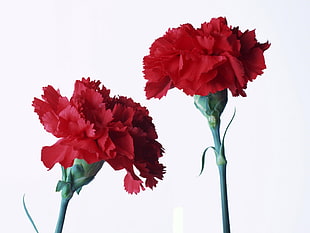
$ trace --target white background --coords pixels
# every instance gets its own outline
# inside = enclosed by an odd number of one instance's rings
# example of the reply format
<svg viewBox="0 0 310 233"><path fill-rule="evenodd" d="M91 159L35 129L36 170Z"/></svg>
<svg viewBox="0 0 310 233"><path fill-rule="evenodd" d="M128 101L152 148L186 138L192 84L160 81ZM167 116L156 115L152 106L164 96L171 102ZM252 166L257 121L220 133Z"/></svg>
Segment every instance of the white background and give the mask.
<svg viewBox="0 0 310 233"><path fill-rule="evenodd" d="M306 233L310 231L309 210L310 206L309 153L309 72L310 37L308 16L310 9L309 0L284 1L256 0L224 0L220 1L200 0L183 1L177 0L137 1L105 0L26 0L0 1L0 97L1 117L0 222L1 232L34 232L23 210L22 197L25 192L27 205L41 233L53 232L58 214L60 195L54 191L57 182L61 175L60 167L56 166L49 172L40 161L41 146L53 144L57 139L45 132L31 106L32 99L42 94L42 87L50 84L60 89L62 94L70 98L75 80L85 76L100 80L116 94L129 96L148 107L156 125L160 141L167 151L161 160L167 167L165 178L153 191L142 192L137 195L129 195L123 189L124 171L116 172L106 164L92 183L83 189L80 195L73 198L69 206L63 233L91 232L116 233L172 233L173 210L177 207L183 207L184 233L221 233L221 223L218 176L213 154L208 152L206 170L199 178L201 154L205 147L212 145L212 139L206 121L194 106L192 98L177 90L171 90L163 100L146 100L143 89L145 84L142 73L142 60L154 40L163 35L169 27L176 27L184 23L192 23L196 28L213 17L226 16L229 25L238 26L243 30L256 28L257 37L260 42L271 41L271 47L265 53L267 68L264 74L248 85L247 97L230 98L223 116L223 128L228 122L236 106L237 115L227 135L226 146L228 169L229 201L232 233Z"/></svg>

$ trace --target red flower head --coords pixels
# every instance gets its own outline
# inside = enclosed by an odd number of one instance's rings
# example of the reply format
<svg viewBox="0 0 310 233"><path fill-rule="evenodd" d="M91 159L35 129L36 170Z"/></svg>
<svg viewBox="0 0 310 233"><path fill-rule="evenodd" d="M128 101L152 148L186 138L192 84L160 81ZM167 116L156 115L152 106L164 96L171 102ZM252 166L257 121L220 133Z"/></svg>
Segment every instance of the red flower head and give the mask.
<svg viewBox="0 0 310 233"><path fill-rule="evenodd" d="M147 81L145 89L147 98L160 98L166 95L167 91L174 87L181 89L188 95L198 95L205 96L209 94L228 89L232 92L233 96L246 96L244 90L247 86L247 82L255 79L257 75L263 74L262 70L266 68L263 53L270 45L268 42L261 44L257 42L254 31L246 31L243 33L237 28L232 28L228 27L225 17L213 18L209 23L202 23L201 28L195 29L189 24L184 24L177 28L169 29L164 36L156 39L150 48L150 54L144 57L144 74Z"/></svg>
<svg viewBox="0 0 310 233"><path fill-rule="evenodd" d="M46 146L42 148L41 158L45 166L50 169L58 162L65 168L71 167L75 159L83 159L88 163L93 163L104 160L110 164L115 170L126 169L127 174L124 180L125 189L130 193L138 193L140 188L144 190L143 181L135 174L134 167L140 171L140 177L145 178L145 186L151 188L155 187L157 183L157 179L162 179L164 172L164 166L157 161L163 155L163 149L160 143L156 142L157 136L152 120L146 108L142 107L131 99L124 97L117 97L111 98L108 91L105 87L99 88L100 81L91 81L83 78L81 81L76 81L73 95L70 100L63 96L51 86L43 87L44 93L42 96L43 100L34 98L33 105L38 116L45 129L60 139L53 146Z"/></svg>

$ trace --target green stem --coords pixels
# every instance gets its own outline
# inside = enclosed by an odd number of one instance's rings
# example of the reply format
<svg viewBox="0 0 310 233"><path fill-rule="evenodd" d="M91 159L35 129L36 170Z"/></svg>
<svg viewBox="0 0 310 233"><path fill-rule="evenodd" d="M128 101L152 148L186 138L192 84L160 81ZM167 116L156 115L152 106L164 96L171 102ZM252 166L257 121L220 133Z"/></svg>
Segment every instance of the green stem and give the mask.
<svg viewBox="0 0 310 233"><path fill-rule="evenodd" d="M219 133L220 129L220 122L219 122L213 127L211 127L211 131L213 136L214 144L216 151L217 154L215 155L217 156L219 155L221 146L220 131Z"/></svg>
<svg viewBox="0 0 310 233"><path fill-rule="evenodd" d="M70 198L66 198L62 197L61 201L60 210L57 223L55 231L55 233L62 233L62 231L64 223L66 213L69 201L70 201L71 197Z"/></svg>
<svg viewBox="0 0 310 233"><path fill-rule="evenodd" d="M226 173L226 164L222 165L218 165L219 172L220 176L220 180L221 196L222 215L223 231L225 233L230 233L230 227L229 216L228 205L227 192Z"/></svg>
<svg viewBox="0 0 310 233"><path fill-rule="evenodd" d="M226 170L227 161L226 160L224 151L222 148L222 143L220 137L220 122L216 122L218 123L213 127L210 127L211 129L214 141L215 148L216 154L216 160L219 171L220 179L221 200L222 214L223 233L230 233L230 224L229 217L228 204L227 191Z"/></svg>

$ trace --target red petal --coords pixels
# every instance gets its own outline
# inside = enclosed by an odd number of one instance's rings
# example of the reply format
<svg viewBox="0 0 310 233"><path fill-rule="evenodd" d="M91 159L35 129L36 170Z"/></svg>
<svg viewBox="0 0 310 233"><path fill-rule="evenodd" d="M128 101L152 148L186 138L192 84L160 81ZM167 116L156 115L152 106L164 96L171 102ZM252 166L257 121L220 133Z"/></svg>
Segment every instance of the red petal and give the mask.
<svg viewBox="0 0 310 233"><path fill-rule="evenodd" d="M136 194L140 192L140 187L142 190L146 190L145 189L142 184L143 182L141 180L137 180L133 179L132 175L128 172L127 173L124 179L124 186L126 191L131 194L134 193Z"/></svg>
<svg viewBox="0 0 310 233"><path fill-rule="evenodd" d="M157 82L152 81L148 81L145 88L147 100L153 97L155 98L159 98L159 99L167 94L168 90L173 86L172 81L168 76L163 76L165 77L161 77L160 80L156 81Z"/></svg>
<svg viewBox="0 0 310 233"><path fill-rule="evenodd" d="M133 140L131 136L128 131L120 132L122 131L111 131L109 135L113 142L116 147L116 149L117 153L122 154L122 155L127 157L132 160L134 159L134 149Z"/></svg>
<svg viewBox="0 0 310 233"><path fill-rule="evenodd" d="M116 147L112 140L111 139L108 133L108 131L104 132L102 132L102 136L97 140L98 144L98 145L103 152L104 152L101 158L103 160L113 159L116 155Z"/></svg>
<svg viewBox="0 0 310 233"><path fill-rule="evenodd" d="M77 152L71 146L67 146L62 144L62 140L60 140L51 146L46 146L42 148L41 155L41 159L45 166L50 169L57 163L59 162L60 164L66 168L72 166L73 162L74 159L77 158Z"/></svg>

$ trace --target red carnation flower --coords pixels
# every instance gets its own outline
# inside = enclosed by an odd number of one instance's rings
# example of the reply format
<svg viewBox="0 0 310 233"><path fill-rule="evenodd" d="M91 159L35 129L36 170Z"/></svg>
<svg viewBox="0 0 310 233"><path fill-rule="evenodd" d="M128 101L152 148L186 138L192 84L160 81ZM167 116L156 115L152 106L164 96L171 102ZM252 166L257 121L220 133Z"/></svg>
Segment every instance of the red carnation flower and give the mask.
<svg viewBox="0 0 310 233"><path fill-rule="evenodd" d="M184 24L177 28L169 29L165 35L154 41L150 48L150 54L143 59L144 65L144 75L147 80L145 91L148 99L153 97L158 98L165 96L168 90L174 87L181 89L188 95L198 95L205 96L209 94L228 89L232 92L233 96L246 96L244 90L247 86L247 82L253 80L259 75L263 73L262 70L266 68L263 53L271 45L267 42L263 44L258 43L255 37L255 31L245 31L243 34L237 27L233 28L227 26L226 18L221 17L212 19L209 23L202 23L201 28L195 29L189 24Z"/></svg>
<svg viewBox="0 0 310 233"><path fill-rule="evenodd" d="M118 97L110 98L109 91L104 86L100 88L100 81L91 81L83 78L81 81L76 81L73 95L70 100L63 96L51 86L43 87L44 93L42 96L43 100L34 98L33 105L38 116L45 129L60 139L53 146L46 146L42 148L41 158L45 166L50 169L58 162L65 168L71 167L75 159L83 159L89 164L104 160L110 164L115 170L126 169L127 174L124 180L125 189L130 193L138 193L140 188L144 190L143 182L135 172L134 167L140 171L140 177L145 178L145 186L151 188L155 187L157 183L157 179L162 179L164 172L164 166L157 161L163 154L162 145L156 141L157 135L151 118L147 109L134 102L133 100L125 97Z"/></svg>

